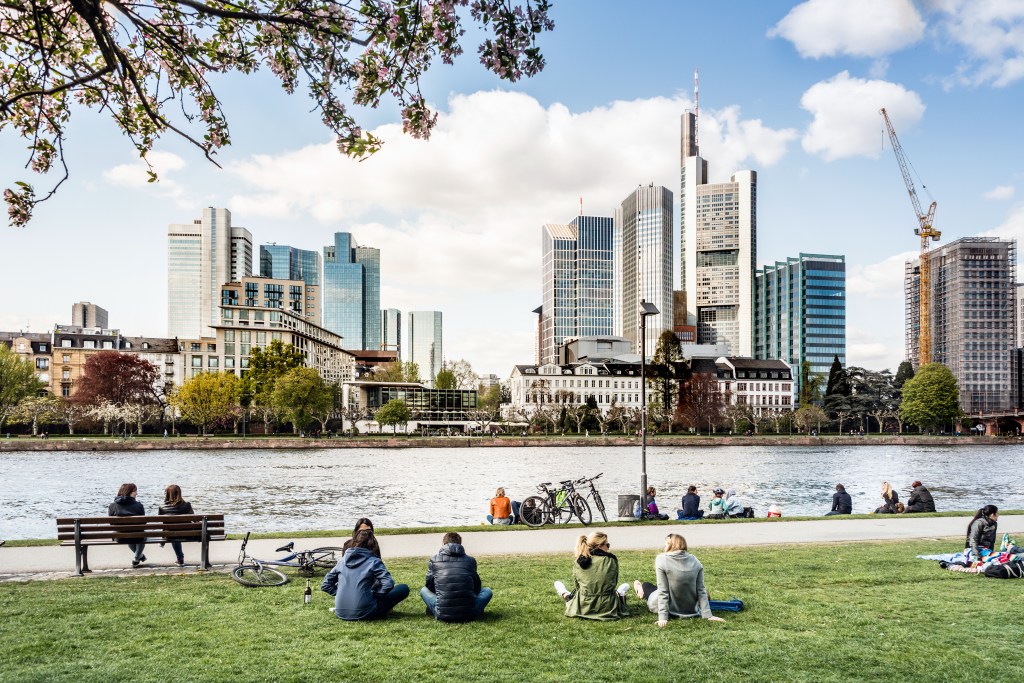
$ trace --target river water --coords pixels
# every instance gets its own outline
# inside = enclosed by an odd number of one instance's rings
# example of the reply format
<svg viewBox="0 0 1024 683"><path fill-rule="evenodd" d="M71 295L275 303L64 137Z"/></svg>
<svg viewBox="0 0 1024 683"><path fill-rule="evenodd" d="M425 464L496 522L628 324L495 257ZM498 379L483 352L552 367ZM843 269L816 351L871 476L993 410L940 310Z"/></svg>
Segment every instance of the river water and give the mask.
<svg viewBox="0 0 1024 683"><path fill-rule="evenodd" d="M177 482L197 512L225 513L229 532L287 530L345 529L365 514L381 527L478 524L487 511L487 504L497 486L502 486L518 501L535 492L536 483L605 473L597 482L612 518L618 494L639 492L640 447L525 447L521 448L477 448L153 451L113 452L14 452L0 455L0 539L55 537L55 516L103 516L120 483L134 481L147 511L156 514L165 485ZM905 502L911 481L919 478L933 493L939 510L971 510L991 502L1006 508L1024 509L1024 449L1010 446L951 446L917 447L880 445L848 447L648 447L647 470L661 509L673 515L688 484L697 484L705 507L714 487L733 488L762 517L772 503L781 506L784 515L822 514L830 508L835 482L843 483L854 499L854 512L867 513L880 504L880 483L889 480Z"/></svg>

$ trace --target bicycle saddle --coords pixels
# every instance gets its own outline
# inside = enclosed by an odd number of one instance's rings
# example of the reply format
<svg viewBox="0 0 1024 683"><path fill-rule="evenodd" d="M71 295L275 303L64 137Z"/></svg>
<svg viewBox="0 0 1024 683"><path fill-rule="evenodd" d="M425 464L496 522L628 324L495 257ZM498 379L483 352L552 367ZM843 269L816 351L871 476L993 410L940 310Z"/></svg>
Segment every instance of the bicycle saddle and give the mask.
<svg viewBox="0 0 1024 683"><path fill-rule="evenodd" d="M291 552L294 547L294 542L290 542L282 547L276 549L275 552Z"/></svg>
<svg viewBox="0 0 1024 683"><path fill-rule="evenodd" d="M539 484L539 486L549 486L553 483L549 482L546 482Z"/></svg>
<svg viewBox="0 0 1024 683"><path fill-rule="evenodd" d="M575 480L564 480L560 482L563 485L568 485L576 483L573 481Z"/></svg>

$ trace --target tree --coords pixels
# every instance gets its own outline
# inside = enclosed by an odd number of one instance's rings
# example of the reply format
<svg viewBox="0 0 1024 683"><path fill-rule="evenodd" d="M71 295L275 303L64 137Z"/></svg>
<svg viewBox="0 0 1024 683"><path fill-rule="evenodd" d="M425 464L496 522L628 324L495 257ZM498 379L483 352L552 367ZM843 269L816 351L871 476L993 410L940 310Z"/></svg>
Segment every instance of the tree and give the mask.
<svg viewBox="0 0 1024 683"><path fill-rule="evenodd" d="M382 365L374 369L372 381L385 382L395 382L420 383L418 364L409 362L393 361L393 362Z"/></svg>
<svg viewBox="0 0 1024 683"><path fill-rule="evenodd" d="M70 435L75 435L74 426L85 418L88 413L88 408L80 403L68 398L62 398L59 403L56 410L58 416L64 423L68 425Z"/></svg>
<svg viewBox="0 0 1024 683"><path fill-rule="evenodd" d="M268 67L289 95L304 82L320 120L336 135L339 151L361 159L381 148L382 141L361 128L346 102L375 109L386 96L394 99L402 111L403 131L417 138L428 138L438 116L429 109L420 90L420 80L438 58L448 65L461 53L462 21L468 3L470 17L485 30L479 50L481 63L500 77L513 82L540 72L545 62L535 39L553 28L547 0L447 0L436 2L405 0L349 2L342 0L254 0L243 4L213 0L175 0L45 3L34 0L4 0L0 34L0 118L30 142L27 166L40 174L60 167L64 175L43 199L24 181L4 193L12 225L26 225L36 204L49 198L69 176L64 149L73 103L108 113L144 160L160 137L169 132L196 146L210 161L218 149L231 143L228 122L210 75L235 71L246 74ZM150 165L150 182L158 179Z"/></svg>
<svg viewBox="0 0 1024 683"><path fill-rule="evenodd" d="M826 397L824 404L826 410L838 420L838 432L842 434L845 421L852 411L852 406L849 398L841 394L833 394Z"/></svg>
<svg viewBox="0 0 1024 683"><path fill-rule="evenodd" d="M18 421L30 424L33 436L38 436L38 426L40 422L46 423L57 418L59 402L55 397L46 391L40 395L26 397L18 404L13 414L13 418Z"/></svg>
<svg viewBox="0 0 1024 683"><path fill-rule="evenodd" d="M906 381L914 377L914 369L912 363L906 359L900 363L895 377L893 383L896 389L901 390Z"/></svg>
<svg viewBox="0 0 1024 683"><path fill-rule="evenodd" d="M451 370L444 368L438 372L434 381L434 386L436 389L453 390L458 388L457 380L455 375Z"/></svg>
<svg viewBox="0 0 1024 683"><path fill-rule="evenodd" d="M472 389L477 387L479 382L479 377L468 361L464 359L461 359L456 361L446 364L446 368L455 376L455 389Z"/></svg>
<svg viewBox="0 0 1024 683"><path fill-rule="evenodd" d="M334 406L334 392L330 386L314 368L298 367L288 371L277 380L273 395L273 403L277 411L287 416L292 425L293 433L304 431L313 415Z"/></svg>
<svg viewBox="0 0 1024 683"><path fill-rule="evenodd" d="M939 363L929 363L918 368L917 373L904 383L900 414L902 419L923 429L939 430L962 414L959 405L959 389L955 378L949 368Z"/></svg>
<svg viewBox="0 0 1024 683"><path fill-rule="evenodd" d="M846 372L839 360L838 355L835 355L831 366L826 389L826 397L836 395L849 396L851 392Z"/></svg>
<svg viewBox="0 0 1024 683"><path fill-rule="evenodd" d="M597 409L594 413L594 417L598 425L602 436L607 435L610 426L614 425L621 417L623 412L622 407L613 402L610 406L607 411L603 412Z"/></svg>
<svg viewBox="0 0 1024 683"><path fill-rule="evenodd" d="M171 405L178 410L182 418L196 426L200 429L201 434L206 435L209 426L229 419L240 411L241 382L233 372L204 372L185 381L180 388L171 394Z"/></svg>
<svg viewBox="0 0 1024 683"><path fill-rule="evenodd" d="M703 427L708 427L709 431L721 423L725 406L723 397L720 393L717 378L711 373L694 373L684 384L682 391L682 399L678 411L679 421L685 425L700 431Z"/></svg>
<svg viewBox="0 0 1024 683"><path fill-rule="evenodd" d="M652 361L647 370L647 383L655 389L668 425L668 430L671 434L672 416L679 402L679 382L684 372L683 358L678 338L672 330L664 330L659 337Z"/></svg>
<svg viewBox="0 0 1024 683"><path fill-rule="evenodd" d="M566 407L566 412L568 419L572 421L576 427L577 434L582 433L582 427L584 422L591 414L591 408L585 404L579 404Z"/></svg>
<svg viewBox="0 0 1024 683"><path fill-rule="evenodd" d="M733 427L732 429L733 433L739 433L739 425L740 421L745 421L753 423L753 415L750 407L744 404L730 404L725 406L724 413L724 418L728 421L732 423Z"/></svg>
<svg viewBox="0 0 1024 683"><path fill-rule="evenodd" d="M394 435L396 432L397 424L403 424L403 428L408 423L411 418L411 414L407 404L402 399L392 399L377 410L374 417L379 424L392 426Z"/></svg>
<svg viewBox="0 0 1024 683"><path fill-rule="evenodd" d="M31 363L22 358L4 343L0 343L0 428L22 400L45 390L45 385L37 379L34 368Z"/></svg>
<svg viewBox="0 0 1024 683"><path fill-rule="evenodd" d="M101 351L87 358L83 368L83 374L75 386L74 398L86 405L97 405L105 401L118 406L137 404L151 404L156 402L156 386L160 378L158 368L138 355L113 351Z"/></svg>
<svg viewBox="0 0 1024 683"><path fill-rule="evenodd" d="M813 405L802 405L794 415L794 422L801 431L808 433L814 428L820 435L821 429L821 424L828 419L827 415L823 409Z"/></svg>
<svg viewBox="0 0 1024 683"><path fill-rule="evenodd" d="M274 398L277 380L290 370L305 366L305 356L300 350L279 340L272 340L265 350L255 346L251 350L248 369L243 377L242 390L240 401L243 407L253 406L261 416L264 424L264 432L268 431L277 411Z"/></svg>
<svg viewBox="0 0 1024 683"><path fill-rule="evenodd" d="M798 398L799 406L806 406L817 404L821 398L822 385L825 384L825 379L822 375L812 372L811 367L811 363L808 359L801 362L800 375L800 384Z"/></svg>

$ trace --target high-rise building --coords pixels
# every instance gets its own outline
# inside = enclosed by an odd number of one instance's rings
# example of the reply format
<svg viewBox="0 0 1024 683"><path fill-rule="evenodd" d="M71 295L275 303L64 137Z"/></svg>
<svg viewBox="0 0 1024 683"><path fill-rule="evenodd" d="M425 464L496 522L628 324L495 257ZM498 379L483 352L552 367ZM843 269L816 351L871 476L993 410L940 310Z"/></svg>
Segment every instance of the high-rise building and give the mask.
<svg viewBox="0 0 1024 683"><path fill-rule="evenodd" d="M661 332L673 329L673 251L672 228L673 193L666 188L652 185L640 186L625 198L616 213L615 242L621 244L621 253L617 254L617 264L621 269L619 292L617 298L620 302L621 336L632 341L636 350L640 353L639 305L641 300L654 304L661 313L646 319L646 356L653 356Z"/></svg>
<svg viewBox="0 0 1024 683"><path fill-rule="evenodd" d="M173 224L168 227L168 336L187 338L209 337L213 335L213 326L219 319L220 285L252 275L252 235L244 228L231 225L231 212L225 208L204 208L202 217L189 224Z"/></svg>
<svg viewBox="0 0 1024 683"><path fill-rule="evenodd" d="M442 369L443 355L442 313L438 311L410 311L407 316L406 339L403 343L406 362L416 363L419 369L420 379L431 388L437 374Z"/></svg>
<svg viewBox="0 0 1024 683"><path fill-rule="evenodd" d="M357 245L353 236L345 231L334 234L334 244L325 246L323 252L323 326L343 337L343 348L362 350L380 350L381 340L380 285L380 249Z"/></svg>
<svg viewBox="0 0 1024 683"><path fill-rule="evenodd" d="M757 270L755 276L754 333L754 354L757 359L781 359L791 367L794 375L794 393L798 393L801 384L806 378L802 376L804 361L809 362L810 373L828 377L832 361L837 355L841 364L846 365L845 348L846 296L844 255L802 254Z"/></svg>
<svg viewBox="0 0 1024 683"><path fill-rule="evenodd" d="M396 353L398 358L402 358L401 310L390 308L381 310L381 350L386 351L392 351Z"/></svg>
<svg viewBox="0 0 1024 683"><path fill-rule="evenodd" d="M1015 343L1018 348L1024 347L1024 283L1017 283L1015 289L1015 295L1016 299L1015 303L1016 317L1017 322L1016 329L1016 341Z"/></svg>
<svg viewBox="0 0 1024 683"><path fill-rule="evenodd" d="M958 381L961 409L967 414L990 413L1016 410L1018 395L1015 344L1016 318L1016 241L990 237L967 237L935 248L929 252L932 285L930 318L931 336L931 361L947 365ZM918 363L920 260L905 262L905 348L907 357L916 367Z"/></svg>
<svg viewBox="0 0 1024 683"><path fill-rule="evenodd" d="M109 327L108 320L108 310L89 302L80 302L73 304L71 325L86 328L95 328L106 329Z"/></svg>
<svg viewBox="0 0 1024 683"><path fill-rule="evenodd" d="M681 286L687 294L687 324L697 325L697 342L701 344L728 344L734 356L752 356L752 327L753 279L756 261L757 174L748 170L736 172L727 183L709 183L707 161L700 157L696 137L696 116L689 112L682 115L680 193L680 232Z"/></svg>
<svg viewBox="0 0 1024 683"><path fill-rule="evenodd" d="M613 223L612 217L578 216L569 224L545 224L542 229L542 308L541 355L543 362L557 362L559 345L568 337L612 334L614 324L613 291L614 280Z"/></svg>
<svg viewBox="0 0 1024 683"><path fill-rule="evenodd" d="M260 246L260 277L282 280L301 280L305 283L304 292L306 299L302 317L316 325L321 325L321 308L320 304L321 258L320 253L316 251L299 249L283 245L269 244Z"/></svg>

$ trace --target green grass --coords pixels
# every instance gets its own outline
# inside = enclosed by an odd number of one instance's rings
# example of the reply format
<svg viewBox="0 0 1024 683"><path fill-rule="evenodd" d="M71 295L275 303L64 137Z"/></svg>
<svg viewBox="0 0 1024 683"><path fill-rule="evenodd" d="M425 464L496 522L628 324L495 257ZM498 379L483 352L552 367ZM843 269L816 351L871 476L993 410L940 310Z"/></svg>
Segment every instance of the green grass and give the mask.
<svg viewBox="0 0 1024 683"><path fill-rule="evenodd" d="M388 562L396 580L410 584L413 594L386 621L345 624L329 614L330 597L317 592L310 608L301 604L303 581L294 581L283 588L245 589L222 574L128 578L100 577L0 585L0 641L3 645L2 681L385 681L626 681L686 681L1015 680L1024 627L1013 606L1019 604L1021 583L942 571L935 563L914 559L914 554L954 551L958 540L697 550L713 598L741 597L748 607L742 614L725 613L726 624L678 620L662 631L640 602L630 599L634 616L617 622L597 623L565 618L550 582L570 579L571 555L481 558L480 575L496 594L482 623L449 626L425 617L417 592L423 581L424 559ZM621 552L621 580L652 579L654 552Z"/></svg>

